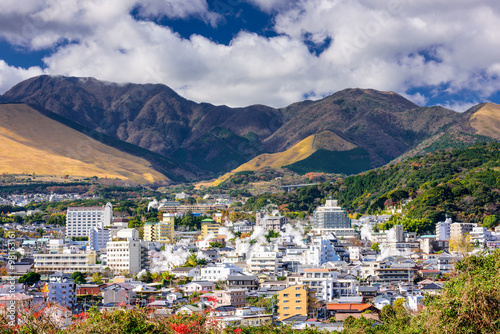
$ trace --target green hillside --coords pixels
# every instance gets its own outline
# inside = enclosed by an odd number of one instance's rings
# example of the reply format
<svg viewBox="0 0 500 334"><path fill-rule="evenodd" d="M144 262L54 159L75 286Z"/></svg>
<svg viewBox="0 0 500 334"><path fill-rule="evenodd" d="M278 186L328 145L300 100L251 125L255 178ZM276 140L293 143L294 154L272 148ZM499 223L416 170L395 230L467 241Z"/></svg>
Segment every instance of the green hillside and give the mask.
<svg viewBox="0 0 500 334"><path fill-rule="evenodd" d="M283 167L289 169L299 174L305 174L309 172L337 173L340 174L355 174L371 169L370 164L369 153L363 148L356 148L346 151L331 151L323 149L318 150L308 157L307 158Z"/></svg>
<svg viewBox="0 0 500 334"><path fill-rule="evenodd" d="M269 200L276 205L287 205L285 211L305 211L312 212L328 195L338 199L341 205L351 213L375 213L390 207L398 207L408 202L404 207L405 224L411 229L418 229L413 225L417 219L421 219L429 230L433 230L433 224L449 216L456 220L467 222L485 223L489 226L498 224L500 216L500 144L496 143L476 145L467 149L441 150L422 156L410 158L404 161L373 170L332 183L323 183L317 186L308 186L289 193L267 194L251 198L245 203L245 208L255 210L267 204Z"/></svg>

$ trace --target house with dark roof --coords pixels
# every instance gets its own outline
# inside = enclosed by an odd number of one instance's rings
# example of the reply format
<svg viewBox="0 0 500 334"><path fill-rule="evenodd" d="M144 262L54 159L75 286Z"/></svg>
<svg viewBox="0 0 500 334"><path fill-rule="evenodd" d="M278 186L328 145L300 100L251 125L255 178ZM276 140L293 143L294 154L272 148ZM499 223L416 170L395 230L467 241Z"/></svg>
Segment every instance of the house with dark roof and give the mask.
<svg viewBox="0 0 500 334"><path fill-rule="evenodd" d="M433 282L433 283L428 284L421 287L420 290L421 292L426 293L433 295L439 294L443 288L442 286L438 284Z"/></svg>
<svg viewBox="0 0 500 334"><path fill-rule="evenodd" d="M366 300L369 300L377 296L379 289L379 287L377 286L358 286L357 289L358 295L363 297L365 301Z"/></svg>
<svg viewBox="0 0 500 334"><path fill-rule="evenodd" d="M259 286L259 281L257 277L255 276L247 275L236 273L232 275L229 275L226 281L226 287L231 289L234 288L243 288L249 290L257 290Z"/></svg>

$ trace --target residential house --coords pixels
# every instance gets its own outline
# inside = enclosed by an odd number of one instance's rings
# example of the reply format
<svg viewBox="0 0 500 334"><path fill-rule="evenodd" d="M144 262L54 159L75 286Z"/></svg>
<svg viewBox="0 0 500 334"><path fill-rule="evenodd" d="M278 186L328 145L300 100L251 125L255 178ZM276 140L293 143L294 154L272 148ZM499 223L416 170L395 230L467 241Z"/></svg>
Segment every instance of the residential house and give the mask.
<svg viewBox="0 0 500 334"><path fill-rule="evenodd" d="M336 322L342 322L346 320L350 316L355 318L359 318L362 316L366 318L371 319L378 321L380 320L379 317L380 311L375 307L371 305L366 303L354 304L350 304L329 303L327 306L327 312L330 317L334 317Z"/></svg>
<svg viewBox="0 0 500 334"><path fill-rule="evenodd" d="M131 299L136 295L134 290L134 285L126 283L114 283L102 289L103 297L103 304L109 304L111 303L116 306L117 304L122 303L129 304Z"/></svg>
<svg viewBox="0 0 500 334"><path fill-rule="evenodd" d="M232 288L241 288L249 290L249 291L258 289L259 285L258 277L254 276L247 275L241 274L234 274L229 276L228 277L226 281L226 287L231 289Z"/></svg>
<svg viewBox="0 0 500 334"><path fill-rule="evenodd" d="M185 292L191 294L189 293L198 292L210 292L214 290L216 285L212 282L206 281L194 281L192 282L187 284L182 287Z"/></svg>

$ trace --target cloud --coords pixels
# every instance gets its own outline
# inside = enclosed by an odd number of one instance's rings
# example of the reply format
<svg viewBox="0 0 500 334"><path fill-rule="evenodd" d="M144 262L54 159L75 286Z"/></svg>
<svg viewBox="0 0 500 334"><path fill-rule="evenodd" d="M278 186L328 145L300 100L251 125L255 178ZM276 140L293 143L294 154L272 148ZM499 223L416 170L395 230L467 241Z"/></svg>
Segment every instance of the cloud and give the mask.
<svg viewBox="0 0 500 334"><path fill-rule="evenodd" d="M459 112L464 112L471 108L472 107L484 101L470 102L452 101L448 101L450 102L440 104L438 104L444 108L445 108Z"/></svg>
<svg viewBox="0 0 500 334"><path fill-rule="evenodd" d="M436 94L453 94L470 90L479 100L487 98L500 90L500 40L496 32L500 30L500 3L492 0L474 1L458 0L452 3L446 1L374 0L337 1L315 0L281 1L245 0L274 15L273 28L278 36L267 37L248 31L240 31L227 46L199 35L183 37L166 27L155 24L155 19L165 16L176 19L197 17L212 25L217 24L219 16L211 11L205 0L182 1L178 0L119 0L59 1L28 0L21 6L13 0L0 1L0 37L15 45L34 50L51 48L55 51L44 59L47 73L80 76L93 76L99 79L119 82L164 83L191 100L238 106L260 103L280 107L302 99L304 95L320 97L348 87L372 88L404 93L414 87L433 87ZM42 70L35 68L25 70L4 65L0 70L3 87L14 80ZM420 105L426 103L430 96L421 92L406 96ZM309 52L311 44L325 47L319 52Z"/></svg>
<svg viewBox="0 0 500 334"><path fill-rule="evenodd" d="M286 8L290 8L294 6L298 1L296 0L245 0L248 2L256 6L263 11L269 13L274 12L285 9Z"/></svg>
<svg viewBox="0 0 500 334"><path fill-rule="evenodd" d="M427 103L429 99L425 96L420 93L408 94L402 92L399 94L403 96L407 99L411 101L420 106L425 106Z"/></svg>
<svg viewBox="0 0 500 334"><path fill-rule="evenodd" d="M0 94L6 91L16 84L31 77L43 74L43 71L37 67L33 67L26 69L10 66L0 59Z"/></svg>

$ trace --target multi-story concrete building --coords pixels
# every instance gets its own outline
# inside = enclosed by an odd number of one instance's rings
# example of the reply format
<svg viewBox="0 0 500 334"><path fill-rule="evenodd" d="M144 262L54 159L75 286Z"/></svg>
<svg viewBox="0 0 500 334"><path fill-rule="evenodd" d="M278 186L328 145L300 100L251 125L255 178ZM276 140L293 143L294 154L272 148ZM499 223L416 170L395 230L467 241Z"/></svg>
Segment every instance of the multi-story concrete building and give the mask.
<svg viewBox="0 0 500 334"><path fill-rule="evenodd" d="M72 273L76 271L93 273L101 271L101 266L96 264L97 256L95 251L84 252L73 249L66 249L63 253L49 254L34 254L34 267L35 271L41 274L47 274L59 272L68 273Z"/></svg>
<svg viewBox="0 0 500 334"><path fill-rule="evenodd" d="M477 226L473 228L473 229L470 233L471 239L471 243L475 244L479 244L479 246L484 247L488 241L494 241L495 237L493 236L491 231L489 231L486 227L478 226Z"/></svg>
<svg viewBox="0 0 500 334"><path fill-rule="evenodd" d="M258 289L259 285L259 281L257 277L255 276L246 275L242 274L233 274L228 277L226 281L226 286L230 289L245 289L249 291Z"/></svg>
<svg viewBox="0 0 500 334"><path fill-rule="evenodd" d="M95 227L102 230L104 227L111 226L113 218L113 209L111 203L107 203L105 206L99 207L70 207L67 209L66 224L66 237L88 237L91 229Z"/></svg>
<svg viewBox="0 0 500 334"><path fill-rule="evenodd" d="M306 285L293 285L278 292L278 318L280 321L296 315L305 316L312 318L317 315L317 307L316 292L312 290Z"/></svg>
<svg viewBox="0 0 500 334"><path fill-rule="evenodd" d="M256 215L256 225L264 228L264 230L269 231L271 230L275 232L280 232L283 227L286 223L287 222L286 217L282 216L271 216L263 212L258 212Z"/></svg>
<svg viewBox="0 0 500 334"><path fill-rule="evenodd" d="M247 289L229 289L225 290L218 290L212 291L217 300L215 307L223 306L227 306L242 307L246 306L247 301L246 299Z"/></svg>
<svg viewBox="0 0 500 334"><path fill-rule="evenodd" d="M343 237L348 238L355 237L357 234L351 226L351 219L348 217L346 212L340 206L339 208L337 200L328 199L324 206L317 207L313 214L312 232L316 235L322 235L326 233L333 233L337 237Z"/></svg>
<svg viewBox="0 0 500 334"><path fill-rule="evenodd" d="M349 261L349 254L344 247L337 242L337 240L333 234L329 234L320 237L316 237L313 239L311 244L306 252L307 256L307 264L315 266L320 266L327 262L332 261Z"/></svg>
<svg viewBox="0 0 500 334"><path fill-rule="evenodd" d="M445 222L440 222L436 224L436 240L440 240L442 241L449 240L450 238L450 226L452 223L452 219L450 218L446 218Z"/></svg>
<svg viewBox="0 0 500 334"><path fill-rule="evenodd" d="M239 273L244 273L242 268L232 264L222 263L224 264L218 264L214 266L208 266L200 269L200 275L194 279L200 281L209 281L213 282L222 281L226 281L230 275L233 275Z"/></svg>
<svg viewBox="0 0 500 334"><path fill-rule="evenodd" d="M304 285L308 285L310 289L315 291L317 298L326 301L330 301L334 298L337 298L343 296L350 296L356 294L356 290L359 284L355 277L342 275L336 270L331 268L309 268L304 270L304 275L298 279L299 283Z"/></svg>
<svg viewBox="0 0 500 334"><path fill-rule="evenodd" d="M386 266L379 268L374 269L374 275L368 279L373 282L385 283L402 282L412 282L416 275L417 269L412 266L412 264L394 264L391 266Z"/></svg>
<svg viewBox="0 0 500 334"><path fill-rule="evenodd" d="M450 239L453 240L453 239L458 240L462 239L466 234L470 234L473 231L474 227L477 227L477 224L473 223L461 223L455 222L457 223L452 223L450 226Z"/></svg>
<svg viewBox="0 0 500 334"><path fill-rule="evenodd" d="M201 225L201 232L200 239L205 239L208 235L212 234L216 237L218 235L221 224L217 223L213 220L211 218L207 218L202 220Z"/></svg>
<svg viewBox="0 0 500 334"><path fill-rule="evenodd" d="M338 206L338 200L327 199L325 205L317 208L313 213L313 228L320 229L351 228L351 221L348 217L346 212L342 208Z"/></svg>
<svg viewBox="0 0 500 334"><path fill-rule="evenodd" d="M148 258L147 249L144 247L139 239L139 233L137 229L125 229L118 231L117 236L118 237L107 243L107 265L113 272L118 273L124 271L128 272L131 274L135 274L142 270L147 268L148 264Z"/></svg>
<svg viewBox="0 0 500 334"><path fill-rule="evenodd" d="M52 301L61 305L66 306L70 308L76 304L76 286L75 282L71 279L70 275L62 273L58 273L49 276L49 281L43 289L46 294L48 300Z"/></svg>
<svg viewBox="0 0 500 334"><path fill-rule="evenodd" d="M105 250L110 239L110 230L108 229L100 229L96 227L90 229L89 236L89 249L93 251L98 251Z"/></svg>
<svg viewBox="0 0 500 334"><path fill-rule="evenodd" d="M252 273L274 273L279 274L283 269L282 253L274 251L268 247L262 247L257 251L253 252L250 256L249 261L249 271Z"/></svg>
<svg viewBox="0 0 500 334"><path fill-rule="evenodd" d="M171 244L175 243L175 215L168 213L163 213L162 220L161 222L151 222L145 223L144 228L144 241L158 242L167 244Z"/></svg>
<svg viewBox="0 0 500 334"><path fill-rule="evenodd" d="M241 221L233 224L232 228L233 232L237 233L238 232L244 233L248 233L252 231L254 229L255 225L256 224L250 221Z"/></svg>

